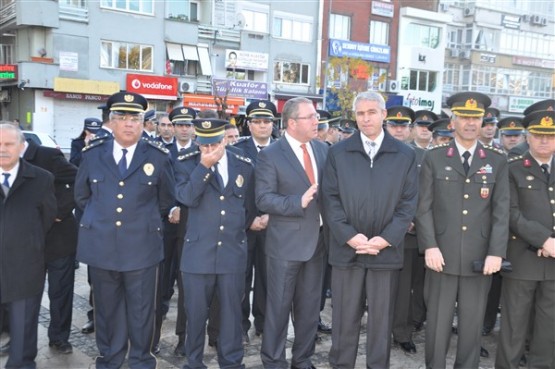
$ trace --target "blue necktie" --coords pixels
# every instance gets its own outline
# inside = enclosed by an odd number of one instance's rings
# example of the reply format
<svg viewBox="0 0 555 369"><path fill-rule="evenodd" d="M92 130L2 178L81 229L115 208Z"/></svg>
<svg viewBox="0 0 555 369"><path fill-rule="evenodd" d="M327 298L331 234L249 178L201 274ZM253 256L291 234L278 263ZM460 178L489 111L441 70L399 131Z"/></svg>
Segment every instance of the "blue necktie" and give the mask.
<svg viewBox="0 0 555 369"><path fill-rule="evenodd" d="M223 191L225 187L223 181L223 179L219 172L218 167L219 163L216 163L214 166L214 175L218 184L220 191Z"/></svg>
<svg viewBox="0 0 555 369"><path fill-rule="evenodd" d="M4 175L4 180L2 184L9 189L10 187L9 181L8 180L11 175L10 173L2 173L3 177Z"/></svg>
<svg viewBox="0 0 555 369"><path fill-rule="evenodd" d="M126 155L128 151L127 149L122 149L123 155L118 164L119 171L121 176L123 177L125 174L127 170L127 164Z"/></svg>

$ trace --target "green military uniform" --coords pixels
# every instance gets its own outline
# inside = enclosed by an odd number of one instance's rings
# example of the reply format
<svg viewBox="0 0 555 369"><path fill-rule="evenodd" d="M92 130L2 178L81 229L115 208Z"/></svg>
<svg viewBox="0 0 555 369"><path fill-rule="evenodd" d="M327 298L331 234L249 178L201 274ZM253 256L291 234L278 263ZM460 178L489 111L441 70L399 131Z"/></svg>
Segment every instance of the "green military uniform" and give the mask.
<svg viewBox="0 0 555 369"><path fill-rule="evenodd" d="M500 334L496 360L496 368L517 368L524 349L527 336L530 313L534 313L530 351L528 361L531 368L555 368L555 258L538 257L537 252L549 238L555 243L555 161L553 154L548 165L550 169L547 174L543 172L538 161L527 151L524 155L512 159L509 164L509 173L511 196L510 225L510 237L507 252L507 258L512 264L514 272L503 274L502 302L503 310ZM540 134L555 135L554 112L542 111L524 117L524 122L535 124L537 130L528 125L529 133L540 132Z"/></svg>

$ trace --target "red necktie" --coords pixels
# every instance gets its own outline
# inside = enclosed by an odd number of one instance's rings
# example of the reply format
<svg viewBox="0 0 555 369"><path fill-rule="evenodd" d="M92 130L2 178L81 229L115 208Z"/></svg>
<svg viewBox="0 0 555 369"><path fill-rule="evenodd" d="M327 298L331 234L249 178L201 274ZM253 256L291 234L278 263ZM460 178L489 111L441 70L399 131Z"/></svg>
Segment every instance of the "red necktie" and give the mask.
<svg viewBox="0 0 555 369"><path fill-rule="evenodd" d="M307 175L311 184L314 184L315 182L314 170L313 169L311 158L306 147L306 144L302 143L301 146L303 153L304 168Z"/></svg>

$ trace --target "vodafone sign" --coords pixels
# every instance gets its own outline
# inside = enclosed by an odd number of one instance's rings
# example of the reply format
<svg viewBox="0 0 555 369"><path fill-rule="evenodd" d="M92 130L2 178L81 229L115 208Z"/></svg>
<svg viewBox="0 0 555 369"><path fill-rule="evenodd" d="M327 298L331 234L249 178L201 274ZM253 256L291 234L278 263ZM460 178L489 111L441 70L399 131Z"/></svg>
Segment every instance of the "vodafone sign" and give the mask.
<svg viewBox="0 0 555 369"><path fill-rule="evenodd" d="M176 78L149 75L127 74L126 85L126 90L128 91L137 93L142 95L146 98L152 99L177 100L178 88L178 79Z"/></svg>

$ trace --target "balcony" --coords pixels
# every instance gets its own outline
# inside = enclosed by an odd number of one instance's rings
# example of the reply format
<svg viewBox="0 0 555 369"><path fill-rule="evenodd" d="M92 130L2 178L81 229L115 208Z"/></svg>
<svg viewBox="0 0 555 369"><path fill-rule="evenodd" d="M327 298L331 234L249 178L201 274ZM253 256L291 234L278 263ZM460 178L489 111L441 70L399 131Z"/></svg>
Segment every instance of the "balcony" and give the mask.
<svg viewBox="0 0 555 369"><path fill-rule="evenodd" d="M13 1L4 6L0 8L0 30L5 31L16 25L15 24L16 16L16 5L15 1Z"/></svg>
<svg viewBox="0 0 555 369"><path fill-rule="evenodd" d="M72 21L83 22L85 23L88 22L88 9L79 7L71 6L60 4L59 9L60 19Z"/></svg>
<svg viewBox="0 0 555 369"><path fill-rule="evenodd" d="M240 31L232 29L198 24L198 38L210 41L214 45L233 47L239 47L241 38Z"/></svg>

